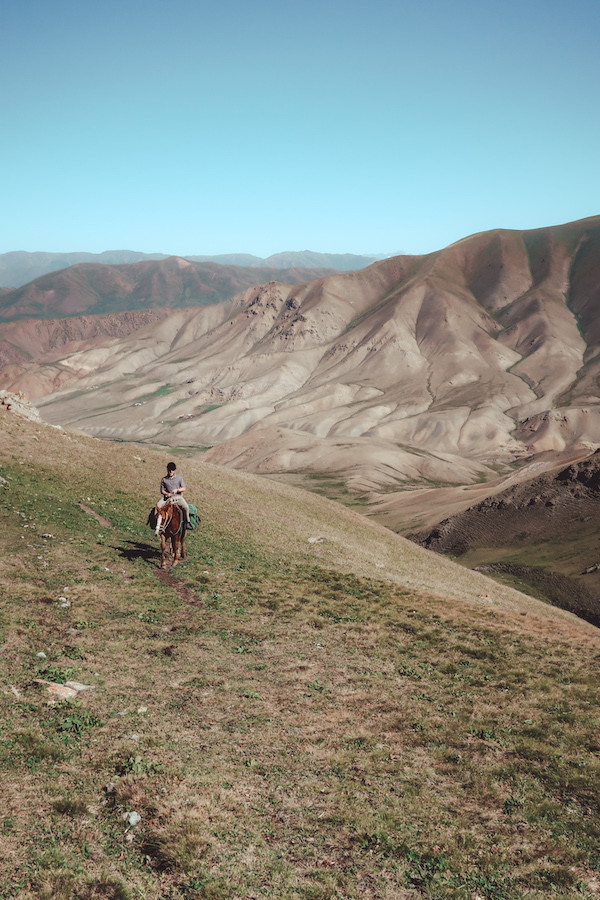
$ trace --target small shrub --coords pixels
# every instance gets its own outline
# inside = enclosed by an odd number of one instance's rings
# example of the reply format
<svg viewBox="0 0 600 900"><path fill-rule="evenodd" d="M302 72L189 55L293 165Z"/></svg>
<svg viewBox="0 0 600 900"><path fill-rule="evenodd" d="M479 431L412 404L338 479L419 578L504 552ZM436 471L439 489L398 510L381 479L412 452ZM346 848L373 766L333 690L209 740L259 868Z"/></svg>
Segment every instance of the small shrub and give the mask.
<svg viewBox="0 0 600 900"><path fill-rule="evenodd" d="M79 734L86 730L95 726L101 724L101 720L93 714L87 711L82 709L67 716L58 723L58 728L61 732Z"/></svg>
<svg viewBox="0 0 600 900"><path fill-rule="evenodd" d="M116 773L122 776L132 774L144 774L153 775L163 771L163 767L159 764L146 760L140 755L130 755L123 761L117 764L115 768Z"/></svg>
<svg viewBox="0 0 600 900"><path fill-rule="evenodd" d="M77 672L77 668L67 668L63 669L55 665L51 664L38 670L38 676L45 680L58 684L64 684L73 678Z"/></svg>
<svg viewBox="0 0 600 900"><path fill-rule="evenodd" d="M77 647L68 645L63 648L64 655L72 659L82 660L85 658L83 652Z"/></svg>

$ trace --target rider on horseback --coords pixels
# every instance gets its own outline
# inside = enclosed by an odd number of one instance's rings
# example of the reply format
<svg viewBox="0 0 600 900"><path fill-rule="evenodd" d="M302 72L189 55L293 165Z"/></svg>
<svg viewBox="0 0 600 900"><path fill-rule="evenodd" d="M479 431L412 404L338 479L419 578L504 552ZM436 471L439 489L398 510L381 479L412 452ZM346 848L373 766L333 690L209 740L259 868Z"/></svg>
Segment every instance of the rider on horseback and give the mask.
<svg viewBox="0 0 600 900"><path fill-rule="evenodd" d="M190 529L190 518L189 507L182 495L186 488L182 477L175 474L176 466L174 462L167 463L167 472L166 476L162 478L160 488L162 498L157 504L157 508L162 508L169 500L179 506L185 511L186 523L186 529Z"/></svg>

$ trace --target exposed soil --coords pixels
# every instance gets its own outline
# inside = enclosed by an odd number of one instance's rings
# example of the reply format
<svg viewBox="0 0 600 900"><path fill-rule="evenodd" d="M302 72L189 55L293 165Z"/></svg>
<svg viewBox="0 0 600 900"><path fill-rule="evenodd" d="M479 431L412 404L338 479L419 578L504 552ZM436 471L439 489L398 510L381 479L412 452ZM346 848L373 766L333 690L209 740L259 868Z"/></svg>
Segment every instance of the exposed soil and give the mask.
<svg viewBox="0 0 600 900"><path fill-rule="evenodd" d="M171 572L172 565L167 569L156 568L154 571L155 576L161 583L175 591L177 595L183 602L197 606L204 605L197 598L195 592L177 579Z"/></svg>
<svg viewBox="0 0 600 900"><path fill-rule="evenodd" d="M95 510L80 502L77 505L85 512L90 515L94 517L102 526L112 528L112 523L107 519L99 514Z"/></svg>

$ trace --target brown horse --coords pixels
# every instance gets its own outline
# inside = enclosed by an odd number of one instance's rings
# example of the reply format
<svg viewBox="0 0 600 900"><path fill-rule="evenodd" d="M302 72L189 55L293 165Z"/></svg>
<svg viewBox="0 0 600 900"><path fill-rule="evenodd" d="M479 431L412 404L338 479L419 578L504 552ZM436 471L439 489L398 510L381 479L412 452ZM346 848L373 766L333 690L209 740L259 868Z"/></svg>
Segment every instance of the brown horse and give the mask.
<svg viewBox="0 0 600 900"><path fill-rule="evenodd" d="M165 556L166 552L166 539L170 540L174 566L178 564L180 558L185 559L184 543L186 527L186 522L184 510L173 502L167 501L165 505L160 507L156 506L154 510L156 520L155 535L161 538L162 559L161 568L166 568ZM181 554L178 553L181 548Z"/></svg>

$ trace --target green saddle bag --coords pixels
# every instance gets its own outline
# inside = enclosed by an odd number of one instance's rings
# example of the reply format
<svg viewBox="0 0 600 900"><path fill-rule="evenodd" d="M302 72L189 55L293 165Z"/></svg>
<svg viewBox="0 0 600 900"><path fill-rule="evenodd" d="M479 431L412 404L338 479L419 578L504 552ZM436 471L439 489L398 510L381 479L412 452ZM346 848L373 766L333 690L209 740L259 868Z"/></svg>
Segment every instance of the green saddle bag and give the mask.
<svg viewBox="0 0 600 900"><path fill-rule="evenodd" d="M200 522L200 518L197 507L190 503L189 504L190 530L194 530Z"/></svg>

